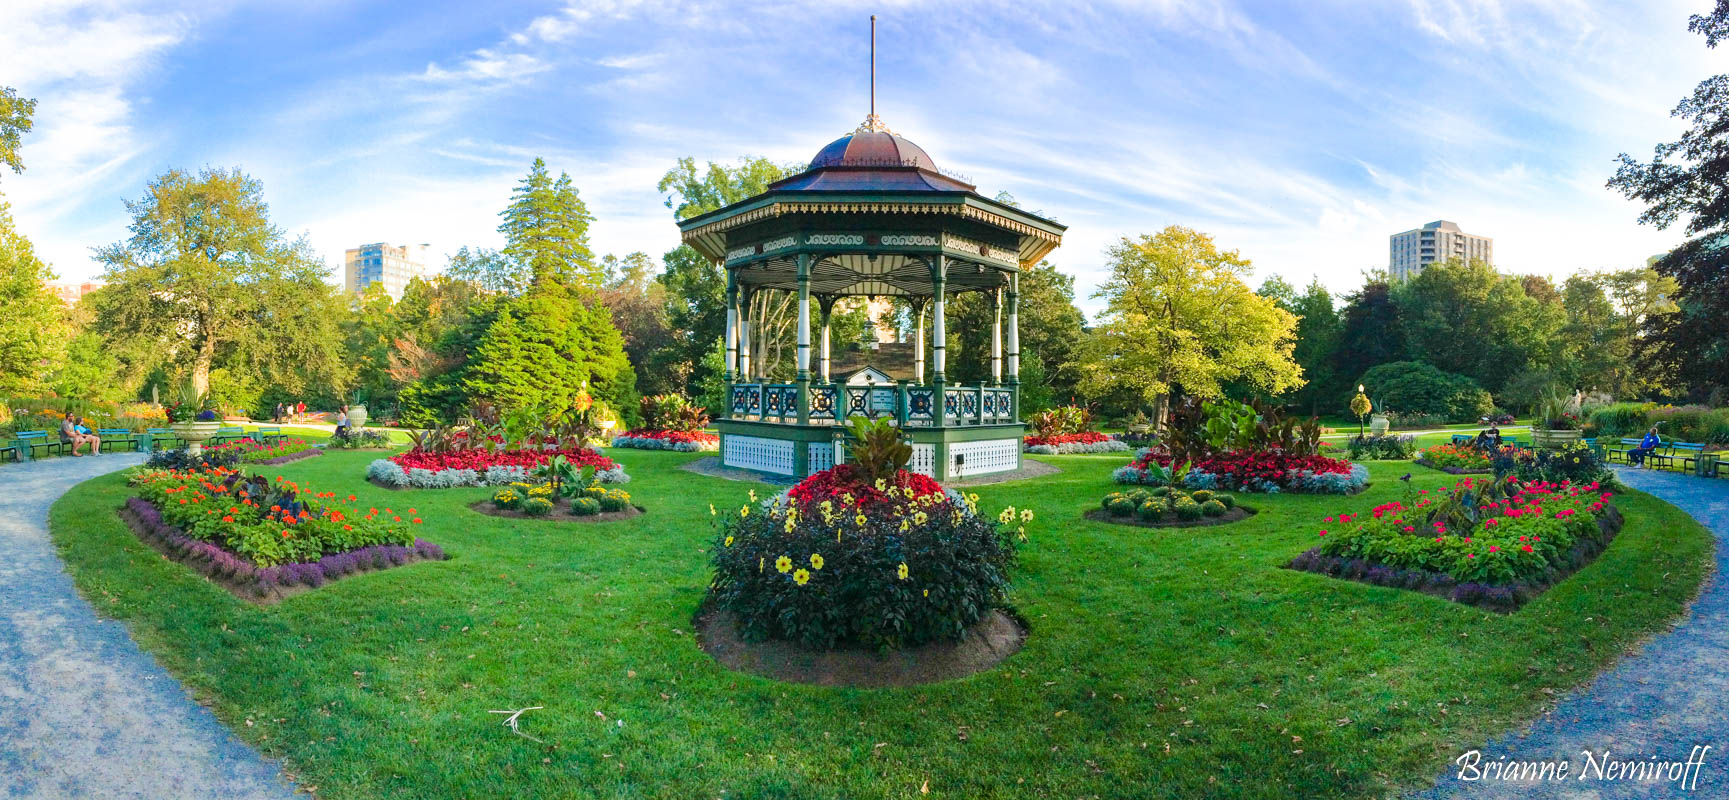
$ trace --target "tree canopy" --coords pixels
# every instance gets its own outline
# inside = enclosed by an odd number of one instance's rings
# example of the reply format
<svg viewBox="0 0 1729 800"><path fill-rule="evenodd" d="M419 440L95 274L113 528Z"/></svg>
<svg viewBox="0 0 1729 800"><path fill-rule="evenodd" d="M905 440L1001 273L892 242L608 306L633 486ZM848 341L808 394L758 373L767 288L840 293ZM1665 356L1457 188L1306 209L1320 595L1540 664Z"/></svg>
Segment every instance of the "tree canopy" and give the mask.
<svg viewBox="0 0 1729 800"><path fill-rule="evenodd" d="M1108 251L1111 276L1095 295L1108 301L1102 325L1086 339L1080 384L1083 391L1099 395L1119 393L1153 405L1161 418L1173 391L1205 399L1221 396L1224 382L1235 379L1274 395L1302 384L1301 370L1292 359L1296 318L1270 299L1257 295L1242 281L1252 265L1235 251L1219 251L1210 235L1173 225L1157 234L1122 240Z"/></svg>

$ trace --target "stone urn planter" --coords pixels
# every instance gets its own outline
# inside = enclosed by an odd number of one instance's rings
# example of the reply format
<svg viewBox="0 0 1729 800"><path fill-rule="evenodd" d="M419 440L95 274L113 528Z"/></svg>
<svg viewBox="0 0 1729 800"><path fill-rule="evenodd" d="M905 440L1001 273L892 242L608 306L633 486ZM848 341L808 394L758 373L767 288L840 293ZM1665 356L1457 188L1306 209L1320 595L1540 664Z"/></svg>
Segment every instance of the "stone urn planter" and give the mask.
<svg viewBox="0 0 1729 800"><path fill-rule="evenodd" d="M1390 427L1390 419L1384 415L1376 414L1371 417L1370 422L1370 434L1376 436L1381 436L1386 434Z"/></svg>
<svg viewBox="0 0 1729 800"><path fill-rule="evenodd" d="M357 431L364 426L368 418L368 413L365 405L355 405L349 407L347 411L348 415L349 427L351 431Z"/></svg>
<svg viewBox="0 0 1729 800"><path fill-rule="evenodd" d="M199 455L202 451L202 443L215 436L221 425L218 419L208 421L173 422L170 427L178 437L187 443L187 450L190 455Z"/></svg>
<svg viewBox="0 0 1729 800"><path fill-rule="evenodd" d="M1532 430L1533 443L1535 447L1550 449L1558 449L1580 440L1582 431L1575 429L1564 430L1533 428Z"/></svg>

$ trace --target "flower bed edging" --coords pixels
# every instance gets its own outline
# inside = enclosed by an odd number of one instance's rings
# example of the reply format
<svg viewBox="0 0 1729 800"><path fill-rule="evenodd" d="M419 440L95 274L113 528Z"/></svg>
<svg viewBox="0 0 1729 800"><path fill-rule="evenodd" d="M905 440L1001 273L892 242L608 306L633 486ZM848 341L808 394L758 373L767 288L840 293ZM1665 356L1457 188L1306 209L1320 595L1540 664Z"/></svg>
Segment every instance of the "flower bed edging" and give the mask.
<svg viewBox="0 0 1729 800"><path fill-rule="evenodd" d="M1102 508L1094 508L1084 513L1082 517L1090 521L1145 528L1184 528L1214 526L1235 523L1251 517L1257 513L1255 509L1235 504L1220 517L1203 517L1197 520L1188 520L1174 519L1151 522L1140 519L1137 515L1117 516Z"/></svg>
<svg viewBox="0 0 1729 800"><path fill-rule="evenodd" d="M320 449L311 449L263 461L255 462L244 462L250 464L262 466L265 465L279 465L305 459L324 455L324 451Z"/></svg>
<svg viewBox="0 0 1729 800"><path fill-rule="evenodd" d="M612 438L609 445L614 448L652 450L664 450L680 452L696 452L719 451L719 439L717 435L700 432L648 430L640 431L630 431Z"/></svg>
<svg viewBox="0 0 1729 800"><path fill-rule="evenodd" d="M1458 582L1446 573L1393 568L1363 560L1324 555L1317 546L1304 552L1284 566L1289 569L1380 586L1418 591L1447 600L1502 613L1512 613L1541 594L1590 564L1605 550L1622 529L1625 520L1616 505L1610 504L1597 519L1598 537L1580 537L1562 560L1562 568L1551 569L1541 581L1499 585L1474 582Z"/></svg>
<svg viewBox="0 0 1729 800"><path fill-rule="evenodd" d="M483 473L472 469L446 469L435 472L422 469L403 470L401 466L389 459L377 459L369 464L366 477L369 482L387 489L427 489L503 485L530 480L528 468L520 466L489 466ZM631 480L622 465L615 464L611 469L597 471L594 476L595 482L606 484L625 484Z"/></svg>
<svg viewBox="0 0 1729 800"><path fill-rule="evenodd" d="M1468 469L1459 467L1447 466L1439 466L1426 459L1417 459L1412 463L1432 469L1454 475L1488 474L1492 473L1494 469L1488 467L1477 469Z"/></svg>
<svg viewBox="0 0 1729 800"><path fill-rule="evenodd" d="M166 522L155 505L139 497L130 497L117 514L138 537L168 558L196 571L241 599L262 605L271 604L289 596L321 587L330 581L351 575L402 566L419 561L437 561L449 558L438 545L417 538L413 547L393 545L375 545L348 552L328 555L315 562L290 563L275 567L261 568L212 543L190 538L180 529Z"/></svg>
<svg viewBox="0 0 1729 800"><path fill-rule="evenodd" d="M498 509L490 499L482 500L469 504L469 508L475 512L489 516L517 520L525 520L555 522L600 523L630 519L641 516L648 510L641 506L631 505L627 511L603 512L586 516L572 515L569 498L560 498L554 501L554 507L552 512L540 515L531 515L518 510Z"/></svg>

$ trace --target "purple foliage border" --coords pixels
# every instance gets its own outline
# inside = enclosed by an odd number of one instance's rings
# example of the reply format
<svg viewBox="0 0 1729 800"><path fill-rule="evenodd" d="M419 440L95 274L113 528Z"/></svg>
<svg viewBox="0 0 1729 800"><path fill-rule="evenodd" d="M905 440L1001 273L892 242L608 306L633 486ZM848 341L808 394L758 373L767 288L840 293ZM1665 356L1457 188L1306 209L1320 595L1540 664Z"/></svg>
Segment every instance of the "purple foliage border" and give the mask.
<svg viewBox="0 0 1729 800"><path fill-rule="evenodd" d="M1423 459L1417 459L1412 462L1417 465L1443 472L1448 474L1459 475L1490 474L1493 472L1493 468L1468 469L1450 466L1437 466L1433 462Z"/></svg>
<svg viewBox="0 0 1729 800"><path fill-rule="evenodd" d="M244 462L250 464L259 466L268 465L278 465L313 457L324 455L324 450L315 448L308 448L310 449L295 453L259 462Z"/></svg>
<svg viewBox="0 0 1729 800"><path fill-rule="evenodd" d="M1617 506L1609 505L1606 513L1597 518L1599 536L1580 538L1558 563L1531 582L1502 585L1457 581L1447 573L1401 569L1363 560L1324 555L1317 546L1300 554L1284 568L1373 585L1418 591L1451 601L1492 611L1509 614L1591 563L1604 552L1623 527L1624 519Z"/></svg>
<svg viewBox="0 0 1729 800"><path fill-rule="evenodd" d="M325 556L317 561L261 568L214 544L190 538L180 529L166 522L157 506L139 497L130 497L118 512L120 516L139 538L168 557L204 575L242 599L265 604L302 591L319 588L331 581L355 574L405 565L424 560L444 560L448 557L438 545L417 538L413 546L377 545Z"/></svg>

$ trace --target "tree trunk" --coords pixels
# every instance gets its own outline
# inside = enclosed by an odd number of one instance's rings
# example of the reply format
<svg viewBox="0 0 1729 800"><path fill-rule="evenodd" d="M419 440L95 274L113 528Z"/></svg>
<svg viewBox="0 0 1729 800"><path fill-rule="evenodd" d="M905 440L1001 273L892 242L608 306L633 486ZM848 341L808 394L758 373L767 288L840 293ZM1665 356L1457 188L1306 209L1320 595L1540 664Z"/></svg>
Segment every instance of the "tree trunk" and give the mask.
<svg viewBox="0 0 1729 800"><path fill-rule="evenodd" d="M193 388L199 397L204 397L209 393L210 375L214 358L215 342L207 336L201 344L192 368L191 377Z"/></svg>

